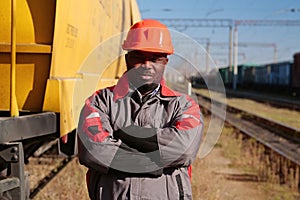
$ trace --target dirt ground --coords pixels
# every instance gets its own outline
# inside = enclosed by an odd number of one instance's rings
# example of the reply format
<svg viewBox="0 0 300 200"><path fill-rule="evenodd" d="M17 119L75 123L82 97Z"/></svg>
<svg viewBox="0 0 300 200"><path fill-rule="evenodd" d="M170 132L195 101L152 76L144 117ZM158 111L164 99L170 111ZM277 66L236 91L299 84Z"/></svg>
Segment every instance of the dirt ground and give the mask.
<svg viewBox="0 0 300 200"><path fill-rule="evenodd" d="M217 143L214 147L212 151L205 157L201 159L198 158L194 163L193 166L192 182L193 194L195 200L263 200L267 199L266 194L258 189L256 179L254 178L252 179L248 177L255 177L255 174L249 174L245 172L241 169L234 165L233 161L225 156L228 149L224 149L229 145L228 138L222 133ZM238 149L238 145L234 144L236 145Z"/></svg>
<svg viewBox="0 0 300 200"><path fill-rule="evenodd" d="M255 200L263 200L268 199L264 191L259 190L257 183L255 178L251 179L251 177L255 177L255 175L248 174L241 170L237 168L231 167L232 163L229 159L224 157L222 148L216 147L209 155L202 160L198 160L194 163L193 167L193 177L192 181L193 189L194 199L199 200Z"/></svg>

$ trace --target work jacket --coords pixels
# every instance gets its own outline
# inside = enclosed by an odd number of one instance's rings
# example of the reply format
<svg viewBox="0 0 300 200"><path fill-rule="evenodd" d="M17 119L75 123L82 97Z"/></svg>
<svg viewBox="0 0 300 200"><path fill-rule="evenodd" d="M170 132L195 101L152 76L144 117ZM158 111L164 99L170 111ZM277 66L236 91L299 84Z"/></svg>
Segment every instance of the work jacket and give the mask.
<svg viewBox="0 0 300 200"><path fill-rule="evenodd" d="M87 182L89 194L91 199L114 200L120 199L141 200L171 200L192 199L192 195L190 179L191 171L191 163L195 158L200 145L201 135L203 125L201 113L198 104L188 96L174 91L168 88L162 80L160 87L156 90L146 99L139 98L136 91L130 87L126 74L123 75L115 86L97 91L90 97L86 101L81 113L78 128L78 154L80 163L89 168L87 175ZM123 128L131 125L144 128L153 132L155 138L154 142L158 147L156 151L152 152L146 152L132 148L114 136L115 132ZM139 134L143 135L143 130ZM138 149L142 149L141 145Z"/></svg>

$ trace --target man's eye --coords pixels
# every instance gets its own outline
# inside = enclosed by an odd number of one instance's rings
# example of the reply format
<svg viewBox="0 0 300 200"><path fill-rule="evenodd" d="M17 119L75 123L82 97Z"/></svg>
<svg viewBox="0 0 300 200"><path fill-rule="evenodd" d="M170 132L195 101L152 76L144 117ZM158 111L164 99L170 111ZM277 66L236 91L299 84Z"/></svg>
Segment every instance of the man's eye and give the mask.
<svg viewBox="0 0 300 200"><path fill-rule="evenodd" d="M160 57L150 57L145 59L153 62L161 61L162 58Z"/></svg>
<svg viewBox="0 0 300 200"><path fill-rule="evenodd" d="M162 58L154 58L153 61L160 62L165 60Z"/></svg>
<svg viewBox="0 0 300 200"><path fill-rule="evenodd" d="M167 60L167 58L163 57L159 57L161 58L156 58L155 61L152 62L154 62L162 64L166 64Z"/></svg>
<svg viewBox="0 0 300 200"><path fill-rule="evenodd" d="M155 63L164 64L166 63L167 58L163 57L153 56L137 55L132 55L130 58L132 62L137 63L144 63L146 61L150 61Z"/></svg>
<svg viewBox="0 0 300 200"><path fill-rule="evenodd" d="M143 61L144 59L144 58L137 56L133 56L130 58L134 61Z"/></svg>

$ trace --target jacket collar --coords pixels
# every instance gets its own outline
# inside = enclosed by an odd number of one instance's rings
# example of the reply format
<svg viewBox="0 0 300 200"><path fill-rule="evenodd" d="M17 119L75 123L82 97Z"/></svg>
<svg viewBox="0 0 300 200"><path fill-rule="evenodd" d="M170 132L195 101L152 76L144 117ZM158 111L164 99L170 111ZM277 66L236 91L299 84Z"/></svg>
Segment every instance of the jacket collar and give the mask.
<svg viewBox="0 0 300 200"><path fill-rule="evenodd" d="M122 76L114 87L113 86L114 101L116 101L121 98L123 98L130 92L130 88L128 78L126 74L126 73L122 75ZM162 96L169 97L181 96L181 94L177 92L174 91L166 86L165 81L163 78L160 83L161 87L160 92Z"/></svg>

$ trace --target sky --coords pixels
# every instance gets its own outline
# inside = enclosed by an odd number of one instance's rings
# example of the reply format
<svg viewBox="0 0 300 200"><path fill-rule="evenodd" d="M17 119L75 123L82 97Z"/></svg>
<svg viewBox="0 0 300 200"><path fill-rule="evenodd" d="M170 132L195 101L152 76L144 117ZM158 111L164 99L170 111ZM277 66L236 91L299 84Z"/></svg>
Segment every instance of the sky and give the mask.
<svg viewBox="0 0 300 200"><path fill-rule="evenodd" d="M143 19L150 18L161 19L159 18L175 19L207 19L211 20L216 19L245 20L299 20L298 26L275 25L271 26L251 26L249 25L237 26L238 44L238 64L251 63L264 64L285 61L292 61L295 53L300 52L300 0L137 0L138 5ZM220 66L228 66L229 62L229 27L188 27L185 29L172 27L171 29L186 35L196 40L205 50L209 42L209 56ZM166 21L165 24L169 26L170 21Z"/></svg>

